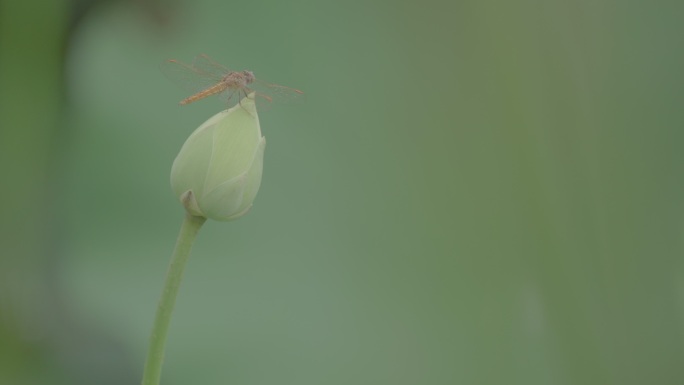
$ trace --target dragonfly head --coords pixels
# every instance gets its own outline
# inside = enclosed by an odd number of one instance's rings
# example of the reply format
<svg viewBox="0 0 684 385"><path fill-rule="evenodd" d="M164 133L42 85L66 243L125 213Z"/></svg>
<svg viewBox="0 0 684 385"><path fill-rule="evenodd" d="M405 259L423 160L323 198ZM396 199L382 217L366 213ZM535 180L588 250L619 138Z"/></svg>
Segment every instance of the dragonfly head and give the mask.
<svg viewBox="0 0 684 385"><path fill-rule="evenodd" d="M252 71L245 70L241 72L244 74L246 84L248 84L252 83L255 79L255 77Z"/></svg>

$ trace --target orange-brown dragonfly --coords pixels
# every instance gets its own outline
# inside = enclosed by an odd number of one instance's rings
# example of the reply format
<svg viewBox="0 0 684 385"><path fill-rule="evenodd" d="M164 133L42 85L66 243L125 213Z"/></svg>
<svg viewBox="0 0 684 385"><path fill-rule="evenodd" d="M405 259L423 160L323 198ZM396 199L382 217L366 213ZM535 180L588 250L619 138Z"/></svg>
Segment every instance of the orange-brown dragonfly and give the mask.
<svg viewBox="0 0 684 385"><path fill-rule="evenodd" d="M188 64L172 59L163 63L161 69L166 76L194 94L182 100L179 104L185 105L213 95L219 95L226 103L237 102L243 97L254 93L256 99L267 104L278 100L288 101L298 99L304 94L300 90L266 82L256 79L252 71L245 70L241 71L234 71L218 63L205 54L201 54L195 58L192 64Z"/></svg>

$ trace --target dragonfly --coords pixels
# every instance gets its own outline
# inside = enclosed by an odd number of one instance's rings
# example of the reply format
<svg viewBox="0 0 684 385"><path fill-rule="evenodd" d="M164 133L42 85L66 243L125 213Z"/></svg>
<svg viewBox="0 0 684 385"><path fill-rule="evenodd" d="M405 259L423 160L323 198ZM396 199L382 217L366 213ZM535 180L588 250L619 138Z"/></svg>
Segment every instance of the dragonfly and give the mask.
<svg viewBox="0 0 684 385"><path fill-rule="evenodd" d="M242 97L254 94L256 100L270 104L275 101L290 101L299 99L304 93L300 90L266 82L256 78L253 72L248 70L234 71L218 63L205 54L201 54L196 57L191 65L174 59L168 60L162 64L161 69L164 74L173 81L194 94L180 101L179 105L186 105L213 95L217 95L229 105L237 99L238 104Z"/></svg>

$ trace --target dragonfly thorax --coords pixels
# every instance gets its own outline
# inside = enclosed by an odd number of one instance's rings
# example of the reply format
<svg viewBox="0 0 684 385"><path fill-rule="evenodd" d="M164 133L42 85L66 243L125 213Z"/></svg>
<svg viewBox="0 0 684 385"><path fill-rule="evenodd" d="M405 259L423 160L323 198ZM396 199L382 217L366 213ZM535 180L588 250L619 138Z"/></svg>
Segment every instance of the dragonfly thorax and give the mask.
<svg viewBox="0 0 684 385"><path fill-rule="evenodd" d="M243 87L253 82L255 79L253 72L245 70L246 71L237 71L231 72L227 74L222 78L222 82L230 87L239 87L237 88Z"/></svg>

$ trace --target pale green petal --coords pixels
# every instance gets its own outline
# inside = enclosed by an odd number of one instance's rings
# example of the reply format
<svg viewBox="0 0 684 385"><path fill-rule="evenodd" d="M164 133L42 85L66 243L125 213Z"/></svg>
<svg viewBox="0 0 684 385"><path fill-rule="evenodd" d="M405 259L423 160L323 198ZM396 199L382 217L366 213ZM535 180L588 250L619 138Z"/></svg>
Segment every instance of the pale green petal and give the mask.
<svg viewBox="0 0 684 385"><path fill-rule="evenodd" d="M231 220L245 214L251 206L260 186L263 168L263 159L265 140L261 134L256 108L252 99L244 98L239 105L215 115L193 132L181 149L174 162L171 173L171 184L174 192L191 214L219 220Z"/></svg>
<svg viewBox="0 0 684 385"><path fill-rule="evenodd" d="M232 112L229 117L220 121L213 131L212 154L205 182L205 191L213 190L216 186L245 172L253 162L253 158L261 137L256 119L243 109L239 109Z"/></svg>

